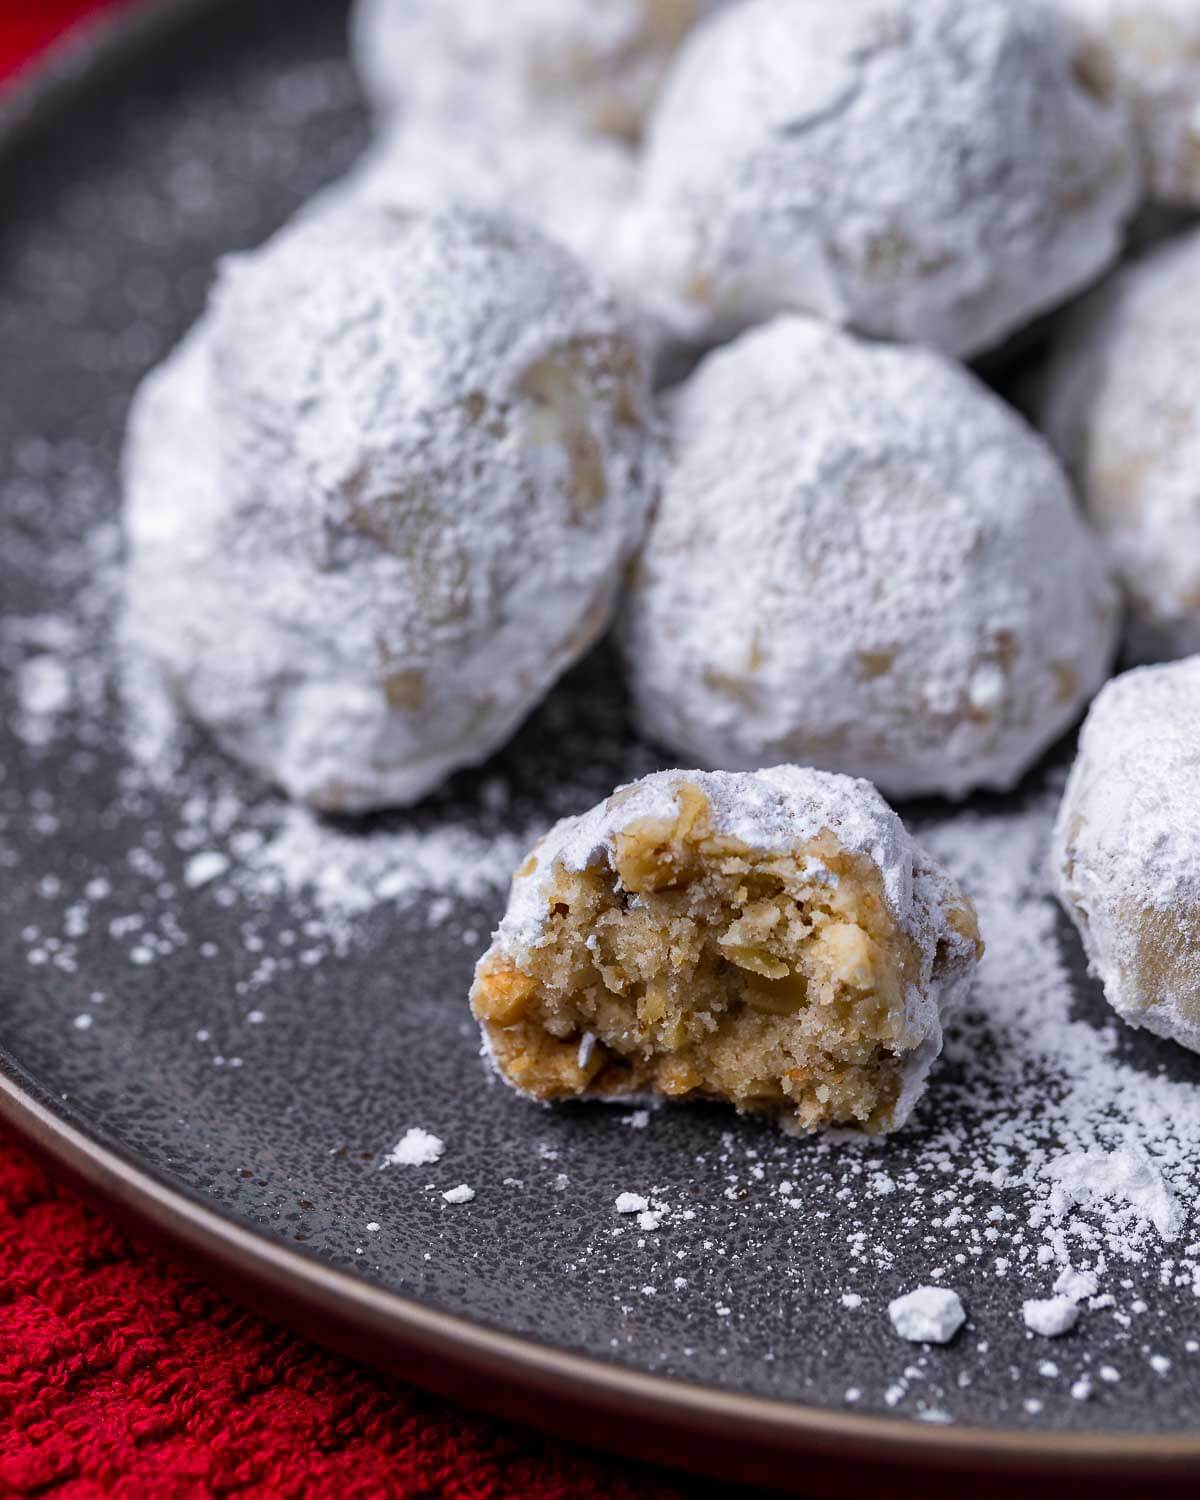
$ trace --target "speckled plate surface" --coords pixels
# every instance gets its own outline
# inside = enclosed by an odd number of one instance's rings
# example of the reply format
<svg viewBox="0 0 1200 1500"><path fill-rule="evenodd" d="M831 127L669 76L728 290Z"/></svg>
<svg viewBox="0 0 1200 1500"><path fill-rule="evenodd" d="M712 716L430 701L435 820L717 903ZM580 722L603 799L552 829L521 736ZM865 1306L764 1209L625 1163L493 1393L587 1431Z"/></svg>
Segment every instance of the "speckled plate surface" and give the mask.
<svg viewBox="0 0 1200 1500"><path fill-rule="evenodd" d="M605 1445L720 1474L812 1492L858 1494L868 1482L932 1491L1086 1477L1091 1485L1192 1484L1200 1473L1200 1364L1179 1365L1182 1334L1200 1319L1195 1295L1158 1275L1137 1280L1138 1327L1095 1316L1062 1344L1032 1343L1019 1314L1030 1280L997 1275L978 1212L940 1210L937 1183L981 1147L958 1048L912 1133L868 1150L789 1140L713 1107L660 1111L644 1122L612 1109L539 1110L486 1079L464 1001L472 963L501 909L503 862L530 832L660 763L627 732L615 666L604 651L578 669L496 763L455 783L412 817L305 833L267 791L240 777L197 735L171 741L155 776L137 766L155 731L123 706L110 636L116 604L118 451L131 390L200 308L215 255L256 242L359 150L367 129L344 56L342 9L323 0L187 0L89 43L10 106L0 158L0 1103L5 1116L85 1186L255 1301L344 1348L471 1401ZM967 1330L948 1350L916 1350L894 1337L885 1303L933 1274L958 1287L971 1313ZM285 835L310 876L326 851L379 851L368 900L291 888L261 862ZM1135 1071L1197 1083L1196 1059L1126 1034L1115 1041ZM384 1156L411 1124L437 1132L448 1149L433 1167L385 1166ZM1053 793L1053 764L1019 798L974 809L980 820L1037 820ZM621 1191L643 1193L663 1209L660 1228L642 1230L612 1208ZM1104 1028L1104 1006L1075 973L1079 1024ZM1049 923L1065 964L1078 963L1070 933ZM1150 1363L1170 1332L1176 1377ZM473 1202L447 1204L444 1190L470 1184ZM1004 1045L976 1027L971 1045ZM936 829L946 812L914 810ZM1088 1376L1090 1400L1070 1394Z"/></svg>

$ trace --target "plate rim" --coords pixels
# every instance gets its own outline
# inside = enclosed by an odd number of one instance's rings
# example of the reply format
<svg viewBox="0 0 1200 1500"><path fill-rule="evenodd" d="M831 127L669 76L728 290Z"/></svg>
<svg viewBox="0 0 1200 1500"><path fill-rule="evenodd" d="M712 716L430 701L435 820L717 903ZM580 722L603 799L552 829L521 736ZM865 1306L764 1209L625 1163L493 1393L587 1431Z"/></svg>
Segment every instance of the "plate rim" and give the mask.
<svg viewBox="0 0 1200 1500"><path fill-rule="evenodd" d="M1132 1482L1193 1489L1200 1472L1200 1433L1031 1432L853 1413L667 1378L523 1338L433 1308L328 1264L222 1212L139 1164L135 1156L104 1144L64 1116L0 1036L0 1119L42 1162L135 1235L167 1248L252 1311L283 1323L340 1352L476 1408L608 1451L706 1476L815 1493L842 1493L871 1473L895 1483L920 1479L922 1494L959 1494L967 1476L978 1495L1010 1491L1014 1478L1043 1485L1086 1479L1098 1491L1114 1493ZM91 17L5 86L0 104L0 165L85 89L102 83L105 72L166 39L189 17L233 8L230 0L136 0L129 7ZM597 1416L611 1419L597 1434Z"/></svg>

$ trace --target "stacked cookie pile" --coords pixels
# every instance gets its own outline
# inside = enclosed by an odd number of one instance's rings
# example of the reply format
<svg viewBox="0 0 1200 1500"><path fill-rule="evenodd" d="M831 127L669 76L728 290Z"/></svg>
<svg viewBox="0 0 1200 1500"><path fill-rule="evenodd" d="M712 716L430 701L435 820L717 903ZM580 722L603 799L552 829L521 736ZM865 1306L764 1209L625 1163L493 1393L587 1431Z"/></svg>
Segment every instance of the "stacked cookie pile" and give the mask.
<svg viewBox="0 0 1200 1500"><path fill-rule="evenodd" d="M743 774L786 763L868 780L892 798L1010 789L1079 717L1125 653L1135 663L1200 652L1200 235L1181 231L1119 267L1135 216L1149 208L1170 224L1200 203L1200 8L1185 0L515 0L360 0L352 46L380 128L369 156L261 249L223 264L207 314L177 354L148 380L132 417L127 457L130 630L184 705L230 752L317 809L349 813L412 803L503 744L556 679L616 621L637 723L644 736L684 763ZM1194 662L1130 676L1106 691L1089 725L1059 832L1064 895L1114 1002L1129 1017L1195 1047L1200 1029L1200 820L1196 800L1200 691ZM965 363L1015 345L1033 326L1051 345L1031 388L1040 434ZM809 1124L845 1118L887 1129L909 1106L903 1089L821 1114L811 1078L769 1094ZM514 1054L514 1027L531 1022L485 1015L498 1056L524 1058L548 1023L579 1051L579 989L569 984ZM651 1078L670 1049L621 1059L614 1021L604 1060ZM764 979L753 966L726 986L761 1017ZM844 795L787 783L810 845L811 800ZM595 1090L600 1068L584 1059L560 1092ZM601 864L621 892L616 818ZM493 954L482 1003L503 1016L512 985L497 999ZM975 936L964 923L953 986L957 993ZM884 1051L906 1032L884 1020L870 1033ZM756 1104L705 1076L694 1089ZM948 959L928 951L920 989ZM909 1032L925 1058L936 1025ZM719 990L726 954L704 968ZM729 809L734 782L707 804ZM912 892L892 912L902 930Z"/></svg>

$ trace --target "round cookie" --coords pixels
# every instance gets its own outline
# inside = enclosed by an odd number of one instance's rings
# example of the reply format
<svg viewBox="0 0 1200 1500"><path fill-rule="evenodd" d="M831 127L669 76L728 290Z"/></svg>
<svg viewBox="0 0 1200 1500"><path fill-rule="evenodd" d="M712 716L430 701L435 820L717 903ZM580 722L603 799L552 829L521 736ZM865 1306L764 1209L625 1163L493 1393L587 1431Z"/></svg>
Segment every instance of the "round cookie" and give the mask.
<svg viewBox="0 0 1200 1500"><path fill-rule="evenodd" d="M598 137L580 138L553 132L533 130L503 137L479 132L461 132L451 139L421 123L384 132L351 175L331 191L354 193L379 207L435 210L456 204L518 216L568 248L598 275L617 285L630 278L623 263L622 226L636 189L637 170L633 151L619 142Z"/></svg>
<svg viewBox="0 0 1200 1500"><path fill-rule="evenodd" d="M638 237L647 272L679 306L688 336L715 339L785 311L804 311L881 338L922 342L963 357L987 349L1085 284L1115 258L1137 195L1136 158L1125 110L1086 92L1071 71L1064 25L1034 0L885 0L832 5L823 0L745 0L697 31L680 55L649 128Z"/></svg>
<svg viewBox="0 0 1200 1500"><path fill-rule="evenodd" d="M146 384L133 408L126 457L130 627L187 709L230 751L300 798L328 811L353 812L418 800L457 767L477 763L504 742L557 676L607 628L624 564L640 539L658 471L645 356L617 306L567 253L518 223L461 209L433 215L389 213L350 204L291 226L257 252L225 262L204 324Z"/></svg>
<svg viewBox="0 0 1200 1500"><path fill-rule="evenodd" d="M1091 523L1101 534L1129 601L1125 653L1130 661L1150 662L1200 653L1200 402L1196 393L1196 372L1200 365L1200 233L1193 232L1158 249L1101 285L1059 321L1049 363L1038 382L1038 421L1071 472Z"/></svg>
<svg viewBox="0 0 1200 1500"><path fill-rule="evenodd" d="M506 1081L533 1098L714 1098L775 1117L791 1131L846 1124L875 1134L897 1129L908 1118L942 1045L942 1019L969 982L981 950L975 913L969 901L910 838L899 818L869 784L791 765L750 774L665 771L619 790L585 815L562 821L537 845L514 879L508 910L476 972L471 1002L488 1052Z"/></svg>
<svg viewBox="0 0 1200 1500"><path fill-rule="evenodd" d="M454 133L466 122L484 122L503 127L534 121L584 131L637 139L677 48L695 24L731 0L358 0L352 19L352 52L369 98L381 113L432 118Z"/></svg>
<svg viewBox="0 0 1200 1500"><path fill-rule="evenodd" d="M635 317L648 348L657 355L675 321L670 310L650 306L630 242L631 206L636 191L637 171L634 151L617 140L530 129L503 135L464 130L452 137L424 122L386 130L347 176L313 199L303 212L314 217L339 208L348 197L383 208L437 210L458 204L519 217L573 252L594 274L618 292Z"/></svg>
<svg viewBox="0 0 1200 1500"><path fill-rule="evenodd" d="M1113 680L1098 697L1087 719L1056 826L1054 860L1060 898L1079 931L1093 973L1100 979L1108 1002L1126 1021L1200 1052L1200 657L1168 665L1138 669Z"/></svg>
<svg viewBox="0 0 1200 1500"><path fill-rule="evenodd" d="M1195 0L1054 0L1074 29L1077 70L1100 96L1124 98L1130 109L1142 155L1147 194L1153 201L1180 206L1200 206L1200 9Z"/></svg>
<svg viewBox="0 0 1200 1500"><path fill-rule="evenodd" d="M1009 788L1076 716L1106 678L1119 624L1116 593L1052 452L1026 424L968 373L930 350L867 343L813 319L779 318L709 356L670 400L672 459L659 506L628 594L622 633L637 722L644 733L689 762L745 770L786 760L864 776L895 797Z"/></svg>

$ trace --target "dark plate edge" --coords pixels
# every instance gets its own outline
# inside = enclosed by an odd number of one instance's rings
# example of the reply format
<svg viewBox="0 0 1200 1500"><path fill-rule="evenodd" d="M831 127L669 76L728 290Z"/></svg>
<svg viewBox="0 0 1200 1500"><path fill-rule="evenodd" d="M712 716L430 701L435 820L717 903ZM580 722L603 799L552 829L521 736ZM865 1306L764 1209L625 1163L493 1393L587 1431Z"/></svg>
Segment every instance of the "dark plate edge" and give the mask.
<svg viewBox="0 0 1200 1500"><path fill-rule="evenodd" d="M349 1356L505 1419L535 1425L584 1443L710 1476L806 1492L844 1493L851 1477L857 1486L875 1479L895 1492L961 1496L964 1481L978 1494L1010 1493L1014 1479L1050 1484L1085 1479L1098 1491L1114 1492L1134 1481L1193 1492L1200 1473L1200 1440L1185 1436L1027 1434L837 1413L650 1376L499 1333L397 1296L224 1217L161 1181L58 1116L16 1078L11 1059L0 1051L0 1118L77 1190L143 1239L184 1259L214 1284L257 1313L279 1320Z"/></svg>
<svg viewBox="0 0 1200 1500"><path fill-rule="evenodd" d="M532 1425L590 1446L712 1477L795 1492L841 1494L874 1480L896 1494L961 1496L966 1483L975 1495L1010 1494L1014 1479L1045 1493L1065 1481L1086 1481L1096 1494L1116 1494L1154 1484L1161 1493L1193 1493L1200 1478L1200 1435L1024 1433L851 1414L739 1394L652 1376L507 1335L415 1303L340 1271L215 1212L87 1135L39 1099L18 1060L0 1046L0 1119L55 1173L137 1236L181 1258L237 1301L347 1355L504 1419ZM192 15L232 8L232 0L144 0L127 10L84 23L7 88L0 106L0 160L84 87L100 83L108 70L163 40Z"/></svg>
<svg viewBox="0 0 1200 1500"><path fill-rule="evenodd" d="M167 37L190 16L232 7L234 0L126 0L125 6L114 13L100 11L87 16L46 49L31 66L24 67L0 86L0 154L7 154L17 147L24 136L35 133L81 85L99 83L109 67L118 65Z"/></svg>

